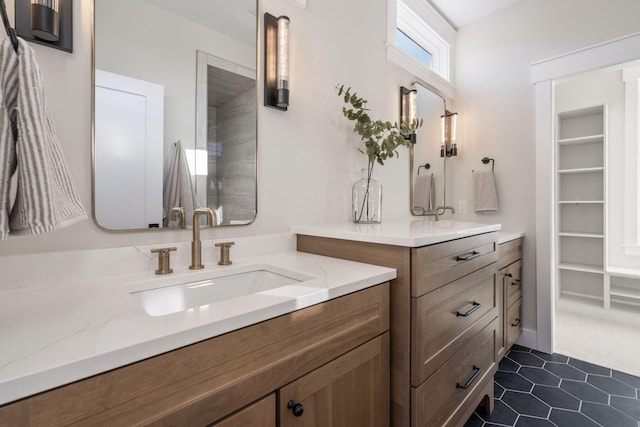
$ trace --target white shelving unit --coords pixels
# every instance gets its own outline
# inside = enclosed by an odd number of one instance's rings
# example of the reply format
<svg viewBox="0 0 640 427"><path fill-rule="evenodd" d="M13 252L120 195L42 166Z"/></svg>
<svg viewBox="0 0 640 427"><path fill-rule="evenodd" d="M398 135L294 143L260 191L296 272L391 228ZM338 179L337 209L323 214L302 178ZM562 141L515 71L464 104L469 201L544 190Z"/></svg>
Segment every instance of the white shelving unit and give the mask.
<svg viewBox="0 0 640 427"><path fill-rule="evenodd" d="M606 106L599 106L562 112L557 115L556 130L556 195L555 206L556 272L557 298L571 297L603 305L608 297L605 268L606 174Z"/></svg>

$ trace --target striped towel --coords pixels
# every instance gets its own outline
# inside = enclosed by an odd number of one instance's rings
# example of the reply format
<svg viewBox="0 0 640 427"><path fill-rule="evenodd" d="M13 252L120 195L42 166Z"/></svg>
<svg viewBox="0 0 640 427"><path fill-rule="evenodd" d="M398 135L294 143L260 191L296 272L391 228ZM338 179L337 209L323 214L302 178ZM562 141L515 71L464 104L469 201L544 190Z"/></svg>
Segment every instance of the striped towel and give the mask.
<svg viewBox="0 0 640 427"><path fill-rule="evenodd" d="M19 50L15 52L9 38L5 38L0 44L0 89L1 94L0 111L0 238L5 239L11 234L39 234L57 230L87 217L69 173L55 133L54 124L45 104L41 75L32 50L26 41L19 39ZM17 159L17 191L14 206L10 207L9 183L16 166Z"/></svg>

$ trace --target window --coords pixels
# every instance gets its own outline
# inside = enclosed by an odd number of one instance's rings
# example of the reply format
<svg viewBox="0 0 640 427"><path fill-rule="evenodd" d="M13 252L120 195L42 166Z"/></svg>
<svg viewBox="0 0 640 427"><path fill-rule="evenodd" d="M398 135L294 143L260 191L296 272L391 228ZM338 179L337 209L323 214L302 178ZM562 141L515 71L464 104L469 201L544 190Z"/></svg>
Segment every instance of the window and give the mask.
<svg viewBox="0 0 640 427"><path fill-rule="evenodd" d="M443 94L453 97L455 90L452 85L452 75L455 46L456 32L425 0L388 0L388 27L387 36L388 40L387 55L389 61L394 63L414 75L417 79L430 86L440 90Z"/></svg>
<svg viewBox="0 0 640 427"><path fill-rule="evenodd" d="M427 68L431 70L432 62L432 54L419 44L399 29L397 29L396 38L396 43L398 47L407 53Z"/></svg>

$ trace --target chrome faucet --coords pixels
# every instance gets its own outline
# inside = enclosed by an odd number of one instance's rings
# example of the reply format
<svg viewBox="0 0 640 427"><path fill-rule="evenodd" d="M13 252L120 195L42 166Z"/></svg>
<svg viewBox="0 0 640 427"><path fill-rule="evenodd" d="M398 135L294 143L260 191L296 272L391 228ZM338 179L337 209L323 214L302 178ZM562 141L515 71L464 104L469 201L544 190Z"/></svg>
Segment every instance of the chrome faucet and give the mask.
<svg viewBox="0 0 640 427"><path fill-rule="evenodd" d="M209 223L211 227L215 227L217 224L217 218L215 213L216 212L209 208L199 208L193 211L193 240L191 245L192 249L191 264L188 269L202 269L204 266L201 261L201 252L200 229L199 216L204 215L209 216Z"/></svg>
<svg viewBox="0 0 640 427"><path fill-rule="evenodd" d="M185 209L182 207L175 207L171 209L170 213L170 217L171 221L175 221L179 219L178 224L180 228L186 228L186 216Z"/></svg>
<svg viewBox="0 0 640 427"><path fill-rule="evenodd" d="M455 210L453 206L445 205L443 206L437 206L435 209L435 220L437 221L439 220L439 216L445 214L446 210L450 210L452 214L455 214Z"/></svg>

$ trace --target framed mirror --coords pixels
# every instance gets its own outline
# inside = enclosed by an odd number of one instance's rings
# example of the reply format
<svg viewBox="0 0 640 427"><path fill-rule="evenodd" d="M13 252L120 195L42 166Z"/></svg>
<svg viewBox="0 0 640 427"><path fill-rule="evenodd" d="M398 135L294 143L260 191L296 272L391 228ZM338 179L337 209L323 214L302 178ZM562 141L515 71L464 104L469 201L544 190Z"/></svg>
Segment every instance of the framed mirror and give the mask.
<svg viewBox="0 0 640 427"><path fill-rule="evenodd" d="M110 230L164 229L189 226L193 208L208 207L216 211L219 225L239 225L251 223L257 212L256 154L257 142L257 0L187 0L179 2L171 0L94 0L94 35L93 196L94 218L99 227ZM185 222L171 212L183 207Z"/></svg>
<svg viewBox="0 0 640 427"><path fill-rule="evenodd" d="M435 215L435 207L445 205L445 166L446 158L440 157L441 134L440 124L441 116L445 111L443 98L416 82L411 88L417 90L417 117L423 119L423 126L416 131L416 143L410 151L410 183L412 190L410 211L414 216Z"/></svg>

